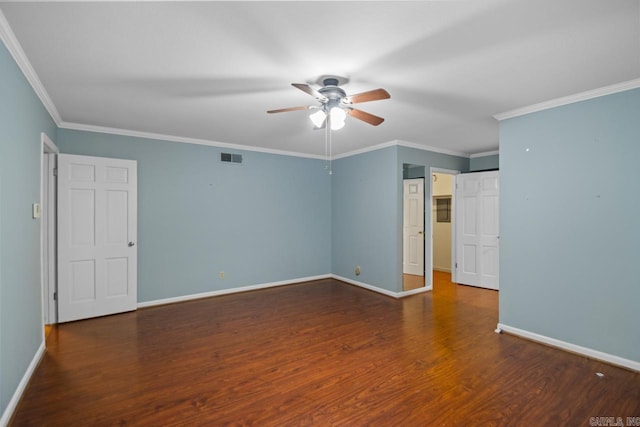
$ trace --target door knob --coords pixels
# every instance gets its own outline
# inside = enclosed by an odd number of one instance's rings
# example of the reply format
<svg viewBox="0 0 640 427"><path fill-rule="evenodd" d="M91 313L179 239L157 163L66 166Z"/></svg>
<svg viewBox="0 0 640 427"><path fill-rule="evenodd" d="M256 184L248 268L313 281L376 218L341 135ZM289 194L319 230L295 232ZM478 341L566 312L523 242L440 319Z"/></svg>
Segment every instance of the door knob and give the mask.
<svg viewBox="0 0 640 427"><path fill-rule="evenodd" d="M136 244L132 241L130 241L128 244L129 247L132 247Z"/></svg>

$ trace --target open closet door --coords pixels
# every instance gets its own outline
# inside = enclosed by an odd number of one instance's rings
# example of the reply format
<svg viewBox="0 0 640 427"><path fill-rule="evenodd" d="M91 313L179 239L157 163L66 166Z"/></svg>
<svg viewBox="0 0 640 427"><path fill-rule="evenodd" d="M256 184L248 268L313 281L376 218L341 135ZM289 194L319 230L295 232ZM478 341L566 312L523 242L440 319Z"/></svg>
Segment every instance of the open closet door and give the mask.
<svg viewBox="0 0 640 427"><path fill-rule="evenodd" d="M137 249L135 245L137 229L137 161L61 154L58 158L58 321L63 322L135 310L137 306Z"/></svg>
<svg viewBox="0 0 640 427"><path fill-rule="evenodd" d="M455 265L457 283L499 290L499 171L493 171L462 174L456 175L456 255L457 259Z"/></svg>

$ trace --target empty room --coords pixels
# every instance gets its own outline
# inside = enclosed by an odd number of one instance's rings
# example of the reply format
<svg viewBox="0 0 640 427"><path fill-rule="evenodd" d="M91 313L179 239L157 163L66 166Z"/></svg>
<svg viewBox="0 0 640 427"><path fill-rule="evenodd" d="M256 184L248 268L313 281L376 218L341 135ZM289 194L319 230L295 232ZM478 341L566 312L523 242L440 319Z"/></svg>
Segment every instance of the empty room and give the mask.
<svg viewBox="0 0 640 427"><path fill-rule="evenodd" d="M0 1L0 426L206 425L313 426L545 425L566 426L640 425L640 221L640 0L241 1L180 1Z"/></svg>

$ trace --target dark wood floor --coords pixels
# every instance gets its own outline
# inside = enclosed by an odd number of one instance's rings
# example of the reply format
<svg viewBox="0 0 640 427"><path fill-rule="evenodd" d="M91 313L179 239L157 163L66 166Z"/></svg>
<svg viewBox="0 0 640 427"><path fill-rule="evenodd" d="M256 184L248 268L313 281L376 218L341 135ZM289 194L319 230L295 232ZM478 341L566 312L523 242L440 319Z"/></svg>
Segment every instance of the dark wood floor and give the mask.
<svg viewBox="0 0 640 427"><path fill-rule="evenodd" d="M25 393L11 424L17 426L187 425L324 426L468 426L587 426L591 416L640 416L640 374L493 331L497 322L497 292L451 284L446 273L436 273L434 291L397 300L333 280L314 282L145 309L136 312L61 325L53 329L48 338L46 354Z"/></svg>
<svg viewBox="0 0 640 427"><path fill-rule="evenodd" d="M407 274L403 274L403 290L406 291L421 288L425 286L425 276L420 276Z"/></svg>

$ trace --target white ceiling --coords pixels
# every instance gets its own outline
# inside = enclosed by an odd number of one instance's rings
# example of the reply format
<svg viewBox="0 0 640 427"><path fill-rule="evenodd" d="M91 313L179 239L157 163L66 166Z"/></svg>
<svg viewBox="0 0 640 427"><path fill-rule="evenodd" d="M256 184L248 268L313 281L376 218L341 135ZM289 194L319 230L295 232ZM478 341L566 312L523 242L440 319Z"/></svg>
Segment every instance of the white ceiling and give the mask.
<svg viewBox="0 0 640 427"><path fill-rule="evenodd" d="M349 117L345 128L333 134L334 155L397 140L469 155L498 149L498 126L494 114L640 77L640 0L499 0L449 1L283 2L2 2L0 8L61 118L63 127L97 126L314 155L324 154L324 132L314 131L305 111L266 115L267 109L316 104L314 99L289 84L315 82L320 75L335 74L349 77L351 81L343 87L349 95L383 86L391 95L391 99L357 105L363 110L386 118L378 128Z"/></svg>

